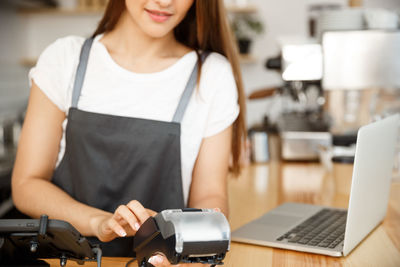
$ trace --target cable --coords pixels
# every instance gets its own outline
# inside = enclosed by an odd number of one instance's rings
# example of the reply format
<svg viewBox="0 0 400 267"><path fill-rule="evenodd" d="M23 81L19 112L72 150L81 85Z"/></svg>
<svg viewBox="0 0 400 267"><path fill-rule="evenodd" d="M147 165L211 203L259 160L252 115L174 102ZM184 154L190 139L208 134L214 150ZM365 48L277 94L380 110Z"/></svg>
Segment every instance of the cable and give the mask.
<svg viewBox="0 0 400 267"><path fill-rule="evenodd" d="M91 250L96 254L97 262L97 267L101 267L102 252L103 251L99 248L96 247Z"/></svg>
<svg viewBox="0 0 400 267"><path fill-rule="evenodd" d="M136 260L136 259L137 258L132 258L131 260L126 263L125 267L130 267L128 266Z"/></svg>

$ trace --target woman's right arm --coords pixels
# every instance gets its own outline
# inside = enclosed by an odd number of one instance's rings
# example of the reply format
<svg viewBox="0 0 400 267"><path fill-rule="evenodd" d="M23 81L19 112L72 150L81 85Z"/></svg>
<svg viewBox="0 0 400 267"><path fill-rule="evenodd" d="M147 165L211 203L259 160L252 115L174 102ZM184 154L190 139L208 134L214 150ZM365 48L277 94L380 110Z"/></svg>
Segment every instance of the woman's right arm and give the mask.
<svg viewBox="0 0 400 267"><path fill-rule="evenodd" d="M12 194L14 203L20 211L32 217L37 218L46 213L51 219L58 219L68 221L85 236L96 236L103 241L109 241L118 236L131 235L135 233L136 223L142 224L149 216L139 202L133 201L125 205L121 205L114 214L86 205L75 200L58 187L54 185L51 181L58 155L60 142L63 133L62 124L66 115L56 105L51 102L35 83L33 83L30 95L25 119L18 147L17 155L12 177Z"/></svg>

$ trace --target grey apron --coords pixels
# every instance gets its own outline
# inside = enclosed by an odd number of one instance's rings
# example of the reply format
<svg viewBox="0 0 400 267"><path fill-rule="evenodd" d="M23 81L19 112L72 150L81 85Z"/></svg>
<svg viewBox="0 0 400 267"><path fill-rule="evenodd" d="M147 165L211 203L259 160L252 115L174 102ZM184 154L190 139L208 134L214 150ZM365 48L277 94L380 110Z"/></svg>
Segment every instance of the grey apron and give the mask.
<svg viewBox="0 0 400 267"><path fill-rule="evenodd" d="M66 129L66 147L64 157L55 171L52 179L53 183L62 189L79 202L113 213L119 205L126 204L132 200L138 200L144 207L157 211L173 208L185 208L182 186L180 143L180 124L193 91L196 86L198 68L196 63L183 93L172 121L168 122L110 115L88 112L77 109L78 102L85 74L93 38L86 40L82 48L73 90L72 103L68 116L68 123ZM104 244L94 237L89 237L93 243L100 243L105 256L134 256L132 249L133 237L119 238ZM207 55L202 55L203 61Z"/></svg>

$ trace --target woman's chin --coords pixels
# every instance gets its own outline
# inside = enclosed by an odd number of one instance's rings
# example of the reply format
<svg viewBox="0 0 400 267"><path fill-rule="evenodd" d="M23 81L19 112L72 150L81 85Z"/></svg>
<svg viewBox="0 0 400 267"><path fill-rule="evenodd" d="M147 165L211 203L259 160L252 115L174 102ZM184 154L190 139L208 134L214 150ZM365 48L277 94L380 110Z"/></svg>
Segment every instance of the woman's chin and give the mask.
<svg viewBox="0 0 400 267"><path fill-rule="evenodd" d="M170 30L160 29L151 29L153 30L148 30L144 32L149 36L149 37L157 39L162 38L166 36L170 33Z"/></svg>

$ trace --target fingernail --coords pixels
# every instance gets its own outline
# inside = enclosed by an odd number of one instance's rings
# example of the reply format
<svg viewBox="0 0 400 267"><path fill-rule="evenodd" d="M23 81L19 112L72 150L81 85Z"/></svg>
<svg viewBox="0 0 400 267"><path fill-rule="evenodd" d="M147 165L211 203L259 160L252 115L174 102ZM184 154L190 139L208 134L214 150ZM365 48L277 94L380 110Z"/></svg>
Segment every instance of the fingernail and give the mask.
<svg viewBox="0 0 400 267"><path fill-rule="evenodd" d="M161 264L163 261L163 257L159 255L157 255L150 257L151 258L147 261L150 263L154 265L157 264Z"/></svg>
<svg viewBox="0 0 400 267"><path fill-rule="evenodd" d="M155 258L155 262L161 264L163 261L163 257L159 255L156 255Z"/></svg>
<svg viewBox="0 0 400 267"><path fill-rule="evenodd" d="M138 231L140 227L139 223L135 223L134 226L136 231Z"/></svg>
<svg viewBox="0 0 400 267"><path fill-rule="evenodd" d="M157 264L156 263L156 258L157 257L154 256L150 257L151 258L147 261L153 265Z"/></svg>
<svg viewBox="0 0 400 267"><path fill-rule="evenodd" d="M122 237L124 237L128 234L123 230L120 230L119 232Z"/></svg>

